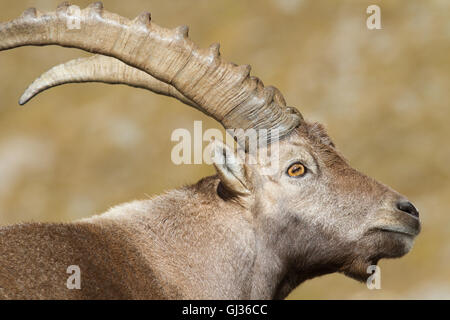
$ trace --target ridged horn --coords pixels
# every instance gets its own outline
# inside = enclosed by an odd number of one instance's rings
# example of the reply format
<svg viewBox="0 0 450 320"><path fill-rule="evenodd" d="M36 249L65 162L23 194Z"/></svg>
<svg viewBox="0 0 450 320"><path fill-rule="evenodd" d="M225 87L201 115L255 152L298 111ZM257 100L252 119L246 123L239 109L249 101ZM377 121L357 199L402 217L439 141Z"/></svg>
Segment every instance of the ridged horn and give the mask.
<svg viewBox="0 0 450 320"><path fill-rule="evenodd" d="M90 57L76 59L56 66L44 73L31 84L26 90L20 99L19 104L23 105L39 93L53 87L69 83L98 82L113 84L123 84L138 88L146 89L155 93L173 97L186 104L195 108L200 109L195 103L184 96L176 89L172 86L159 80L140 70L132 67L114 58L100 55L95 55Z"/></svg>
<svg viewBox="0 0 450 320"><path fill-rule="evenodd" d="M187 27L179 27L172 30L160 27L150 21L150 14L144 13L133 20L128 19L104 10L100 2L81 10L64 2L55 12L42 13L34 9L27 9L22 16L9 22L0 24L0 51L27 45L55 45L78 48L90 52L113 57L129 65L145 72L155 78L174 87L184 96L195 103L200 110L217 120L227 129L257 129L277 130L279 139L285 136L301 123L301 117L298 112L292 112L287 108L281 93L273 87L265 87L258 78L250 76L250 67L226 62L221 58L217 44L207 49L198 48L188 37Z"/></svg>

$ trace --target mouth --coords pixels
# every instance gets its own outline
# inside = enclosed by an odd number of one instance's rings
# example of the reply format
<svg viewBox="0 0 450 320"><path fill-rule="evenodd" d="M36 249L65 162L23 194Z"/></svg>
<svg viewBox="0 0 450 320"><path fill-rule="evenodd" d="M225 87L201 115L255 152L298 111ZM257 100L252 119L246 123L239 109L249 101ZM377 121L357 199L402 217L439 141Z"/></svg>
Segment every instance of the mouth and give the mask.
<svg viewBox="0 0 450 320"><path fill-rule="evenodd" d="M384 232L395 233L405 235L412 237L413 237L417 236L420 232L420 227L416 228L413 228L405 226L382 226L374 229L374 230L378 230Z"/></svg>

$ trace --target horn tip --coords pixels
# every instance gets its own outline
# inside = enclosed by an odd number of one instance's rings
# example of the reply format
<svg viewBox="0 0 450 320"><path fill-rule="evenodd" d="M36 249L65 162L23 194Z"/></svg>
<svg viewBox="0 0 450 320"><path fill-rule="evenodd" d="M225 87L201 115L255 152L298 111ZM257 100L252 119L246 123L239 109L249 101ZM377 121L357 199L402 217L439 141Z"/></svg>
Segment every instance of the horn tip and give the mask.
<svg viewBox="0 0 450 320"><path fill-rule="evenodd" d="M23 94L20 98L18 102L19 105L22 106L26 104L30 99L32 97L29 97L25 94L27 93Z"/></svg>
<svg viewBox="0 0 450 320"><path fill-rule="evenodd" d="M24 105L32 99L38 92L33 91L30 87L32 86L28 87L19 99L18 103L22 106Z"/></svg>

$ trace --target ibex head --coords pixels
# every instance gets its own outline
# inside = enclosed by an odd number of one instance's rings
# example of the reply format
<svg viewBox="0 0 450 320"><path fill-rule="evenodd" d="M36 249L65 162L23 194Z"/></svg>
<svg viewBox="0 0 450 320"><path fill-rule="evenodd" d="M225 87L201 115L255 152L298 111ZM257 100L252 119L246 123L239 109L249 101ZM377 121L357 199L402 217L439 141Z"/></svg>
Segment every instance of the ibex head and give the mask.
<svg viewBox="0 0 450 320"><path fill-rule="evenodd" d="M283 261L284 278L293 283L321 274L338 271L361 280L368 278L367 267L386 257L398 257L407 253L420 229L418 211L404 196L353 169L338 151L321 125L306 122L297 110L287 106L280 92L275 87L265 87L258 78L250 76L250 67L227 63L220 57L219 46L215 44L206 49L200 49L189 39L187 26L168 30L151 23L149 13L142 14L132 21L105 11L100 3L95 3L74 16L68 11L69 5L64 2L55 12L43 14L30 8L18 19L0 25L0 51L26 45L57 45L80 48L99 55L72 61L55 67L44 74L30 86L20 100L21 105L43 90L65 83L76 82L91 82L120 83L147 89L154 92L174 97L216 119L227 129L254 129L265 134L258 139L265 142L257 151L263 151L278 146L276 170L267 170L268 163L249 163L250 152L245 141L237 133L236 138L247 151L243 157L230 151L224 144L216 143L215 165L221 182L215 191L225 201L234 202L245 209L258 238L258 245L276 253L277 261L272 262L275 266ZM78 29L68 28L68 20L77 18L80 25ZM280 284L279 293L289 289L289 283ZM303 271L290 275L291 270Z"/></svg>
<svg viewBox="0 0 450 320"><path fill-rule="evenodd" d="M342 272L349 276L362 281L367 279L369 266L374 265L382 258L391 258L403 256L411 249L414 239L420 231L419 213L413 205L401 194L352 168L339 152L321 124L302 122L301 125L292 131L279 145L278 169L271 172L263 165L259 164L250 165L236 158L233 162L241 165L223 166L216 164L221 179L236 199L251 212L259 235L264 238L263 243L276 251L281 261L290 261L290 267L297 270L297 278L293 282L298 283L311 277L332 272Z"/></svg>

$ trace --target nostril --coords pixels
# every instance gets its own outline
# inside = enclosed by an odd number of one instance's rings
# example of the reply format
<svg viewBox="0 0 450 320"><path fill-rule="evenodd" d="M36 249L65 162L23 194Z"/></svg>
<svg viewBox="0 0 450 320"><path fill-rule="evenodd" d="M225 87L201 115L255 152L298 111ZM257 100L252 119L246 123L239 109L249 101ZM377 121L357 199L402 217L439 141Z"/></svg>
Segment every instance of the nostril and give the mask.
<svg viewBox="0 0 450 320"><path fill-rule="evenodd" d="M415 217L419 217L419 213L418 211L412 203L408 201L400 201L398 202L397 203L397 208L402 211L407 213Z"/></svg>

